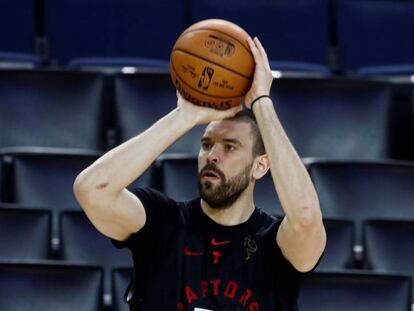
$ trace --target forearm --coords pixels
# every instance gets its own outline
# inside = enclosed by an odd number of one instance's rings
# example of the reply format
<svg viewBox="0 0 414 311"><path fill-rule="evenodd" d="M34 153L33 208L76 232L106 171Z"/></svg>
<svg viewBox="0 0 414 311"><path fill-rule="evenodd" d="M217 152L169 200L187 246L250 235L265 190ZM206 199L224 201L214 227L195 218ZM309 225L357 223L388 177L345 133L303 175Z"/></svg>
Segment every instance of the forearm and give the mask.
<svg viewBox="0 0 414 311"><path fill-rule="evenodd" d="M253 107L258 124L269 160L272 177L283 209L289 221L295 227L311 224L314 220L320 220L321 217L318 198L312 182L300 158L292 145L283 128L274 109L272 101L268 98L261 98Z"/></svg>
<svg viewBox="0 0 414 311"><path fill-rule="evenodd" d="M106 195L115 196L126 187L141 175L157 158L164 151L179 138L192 128L196 124L196 120L189 120L183 117L180 110L181 108L177 107L145 131L106 153L78 176L76 183L89 192L99 191L99 196L101 197Z"/></svg>

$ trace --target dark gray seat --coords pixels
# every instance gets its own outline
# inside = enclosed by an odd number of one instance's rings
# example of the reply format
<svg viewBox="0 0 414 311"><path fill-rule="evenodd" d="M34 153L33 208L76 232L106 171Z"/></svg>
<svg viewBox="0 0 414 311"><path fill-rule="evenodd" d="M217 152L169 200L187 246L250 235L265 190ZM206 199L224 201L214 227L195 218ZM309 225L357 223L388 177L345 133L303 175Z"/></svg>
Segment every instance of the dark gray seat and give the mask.
<svg viewBox="0 0 414 311"><path fill-rule="evenodd" d="M414 165L409 162L380 162L338 161L316 161L310 165L310 173L319 197L320 204L324 217L342 218L355 221L356 229L356 243L361 245L362 222L367 219L377 218L382 219L409 219L414 220Z"/></svg>
<svg viewBox="0 0 414 311"><path fill-rule="evenodd" d="M306 279L303 284L299 300L299 309L302 311L370 311L374 310L379 311L407 311L411 310L411 289L412 285L410 277L402 276L379 274L356 273L315 272Z"/></svg>
<svg viewBox="0 0 414 311"><path fill-rule="evenodd" d="M49 259L51 256L51 212L48 210L21 208L23 207L15 207L0 205L0 226L2 233L0 236L0 259Z"/></svg>
<svg viewBox="0 0 414 311"><path fill-rule="evenodd" d="M365 267L381 273L396 273L409 275L414 279L414 221L382 220L368 220L364 224Z"/></svg>
<svg viewBox="0 0 414 311"><path fill-rule="evenodd" d="M96 74L80 72L52 71L45 71L1 70L0 75L0 148L20 146L53 147L88 149L95 150L101 150L105 148L105 130L102 117L103 111L102 97L103 93L103 77Z"/></svg>
<svg viewBox="0 0 414 311"><path fill-rule="evenodd" d="M102 290L103 278L102 271L99 267L67 265L55 263L0 263L0 310L17 311L29 310L32 311L71 311L75 310L82 311L102 311Z"/></svg>

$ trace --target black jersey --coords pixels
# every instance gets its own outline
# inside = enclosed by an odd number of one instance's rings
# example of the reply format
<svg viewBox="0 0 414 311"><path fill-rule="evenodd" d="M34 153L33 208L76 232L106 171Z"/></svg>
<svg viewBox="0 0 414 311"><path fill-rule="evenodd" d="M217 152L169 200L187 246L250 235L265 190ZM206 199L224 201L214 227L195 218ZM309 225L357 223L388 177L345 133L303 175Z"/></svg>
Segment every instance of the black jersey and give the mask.
<svg viewBox="0 0 414 311"><path fill-rule="evenodd" d="M217 224L202 211L199 199L183 202L177 202L152 189L137 189L133 191L142 202L146 212L146 223L140 231L130 236L125 242L113 241L116 247L129 247L133 254L134 268L133 285L129 294L131 310L147 311L164 310L175 310L254 311L258 310L273 311L288 311L297 310L296 304L300 282L303 274L299 272L285 259L276 243L276 233L281 221L256 208L248 220L241 224L233 226L225 226Z"/></svg>

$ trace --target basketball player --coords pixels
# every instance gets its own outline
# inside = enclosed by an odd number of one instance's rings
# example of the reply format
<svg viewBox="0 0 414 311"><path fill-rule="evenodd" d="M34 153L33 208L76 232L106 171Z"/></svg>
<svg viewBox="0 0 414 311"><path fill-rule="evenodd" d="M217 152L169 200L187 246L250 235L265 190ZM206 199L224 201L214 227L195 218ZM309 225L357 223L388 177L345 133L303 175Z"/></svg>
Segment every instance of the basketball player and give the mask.
<svg viewBox="0 0 414 311"><path fill-rule="evenodd" d="M246 110L241 113L241 106L224 111L196 106L178 96L177 107L145 131L105 154L77 177L74 187L76 197L91 221L99 231L111 238L117 247L127 247L133 252L134 270L133 282L125 294L131 310L216 310L265 310L297 310L297 299L300 282L304 275L314 269L325 247L326 237L317 195L305 168L282 128L269 95L272 77L266 53L258 39L249 39L248 44L254 56L256 65L253 85L245 97ZM171 144L197 124L208 124L202 139L198 162L200 198L184 202L177 202L152 189L137 189L131 192L125 188L142 174ZM285 215L283 219L276 219L255 207L253 196L254 183L264 176L269 168Z"/></svg>

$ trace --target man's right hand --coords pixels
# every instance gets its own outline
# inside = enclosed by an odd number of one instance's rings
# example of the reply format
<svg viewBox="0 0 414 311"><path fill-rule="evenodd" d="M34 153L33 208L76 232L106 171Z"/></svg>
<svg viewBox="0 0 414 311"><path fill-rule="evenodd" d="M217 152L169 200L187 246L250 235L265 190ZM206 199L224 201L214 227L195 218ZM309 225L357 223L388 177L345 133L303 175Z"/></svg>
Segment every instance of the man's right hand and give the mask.
<svg viewBox="0 0 414 311"><path fill-rule="evenodd" d="M242 109L241 105L233 107L229 109L225 110L219 110L207 107L198 106L190 102L182 97L177 90L177 106L182 113L185 119L189 122L194 122L198 125L205 124L209 123L209 122L223 119L232 117L233 116Z"/></svg>

